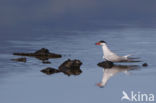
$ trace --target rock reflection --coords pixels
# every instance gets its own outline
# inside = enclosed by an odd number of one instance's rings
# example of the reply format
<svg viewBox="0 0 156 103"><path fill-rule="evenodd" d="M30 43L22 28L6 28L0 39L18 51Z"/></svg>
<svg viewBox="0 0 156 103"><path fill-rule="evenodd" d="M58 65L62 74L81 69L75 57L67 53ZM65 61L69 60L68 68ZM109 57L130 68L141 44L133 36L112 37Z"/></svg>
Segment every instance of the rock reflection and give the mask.
<svg viewBox="0 0 156 103"><path fill-rule="evenodd" d="M103 67L103 74L102 79L100 83L97 83L97 86L102 87L103 87L107 84L108 80L116 74L120 72L124 72L125 74L129 74L128 71L133 70L135 70L141 68L137 65L116 65L114 64L113 66L109 68ZM101 65L100 67L102 67Z"/></svg>

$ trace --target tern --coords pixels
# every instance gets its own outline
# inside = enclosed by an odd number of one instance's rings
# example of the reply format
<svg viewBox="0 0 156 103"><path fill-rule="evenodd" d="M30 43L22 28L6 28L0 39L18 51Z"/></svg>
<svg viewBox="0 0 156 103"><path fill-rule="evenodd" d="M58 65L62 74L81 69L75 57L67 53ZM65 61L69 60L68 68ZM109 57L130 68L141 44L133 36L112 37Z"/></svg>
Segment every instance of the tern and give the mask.
<svg viewBox="0 0 156 103"><path fill-rule="evenodd" d="M116 62L141 62L137 60L135 60L139 58L134 58L130 57L128 57L132 55L119 56L111 51L108 47L106 42L104 41L100 41L95 44L98 45L102 46L103 54L104 54L103 58L107 61Z"/></svg>

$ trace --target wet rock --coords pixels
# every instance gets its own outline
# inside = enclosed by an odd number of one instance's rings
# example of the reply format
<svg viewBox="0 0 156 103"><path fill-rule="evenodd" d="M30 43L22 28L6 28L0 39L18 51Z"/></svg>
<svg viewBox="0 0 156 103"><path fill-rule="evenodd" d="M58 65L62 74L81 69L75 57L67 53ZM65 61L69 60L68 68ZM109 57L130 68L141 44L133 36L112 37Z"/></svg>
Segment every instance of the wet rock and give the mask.
<svg viewBox="0 0 156 103"><path fill-rule="evenodd" d="M104 61L97 64L97 65L104 68L110 68L114 66L114 63L110 61Z"/></svg>
<svg viewBox="0 0 156 103"><path fill-rule="evenodd" d="M48 75L60 72L60 71L54 68L49 67L47 68L46 68L40 71Z"/></svg>
<svg viewBox="0 0 156 103"><path fill-rule="evenodd" d="M147 63L143 63L142 65L143 67L147 67L149 65Z"/></svg>
<svg viewBox="0 0 156 103"><path fill-rule="evenodd" d="M13 61L22 62L26 62L28 60L24 57L22 58L10 59Z"/></svg>
<svg viewBox="0 0 156 103"><path fill-rule="evenodd" d="M49 67L45 69L41 70L41 72L48 74L48 75L60 72L64 73L64 74L69 76L72 75L80 75L82 73L82 69L81 71L80 67L82 64L83 63L79 60L71 60L69 59L67 60L60 65L58 69L51 68Z"/></svg>
<svg viewBox="0 0 156 103"><path fill-rule="evenodd" d="M60 71L69 76L72 75L78 75L82 73L82 69L81 71L80 67L82 64L83 63L79 60L74 59L76 60L71 60L69 59L67 60L59 66L59 71Z"/></svg>
<svg viewBox="0 0 156 103"><path fill-rule="evenodd" d="M45 64L51 64L51 62L47 60L43 60L42 63Z"/></svg>
<svg viewBox="0 0 156 103"><path fill-rule="evenodd" d="M35 57L41 60L48 60L50 58L61 58L62 56L60 54L50 53L48 49L44 48L41 49L33 53L13 53L13 55L26 56L30 56Z"/></svg>

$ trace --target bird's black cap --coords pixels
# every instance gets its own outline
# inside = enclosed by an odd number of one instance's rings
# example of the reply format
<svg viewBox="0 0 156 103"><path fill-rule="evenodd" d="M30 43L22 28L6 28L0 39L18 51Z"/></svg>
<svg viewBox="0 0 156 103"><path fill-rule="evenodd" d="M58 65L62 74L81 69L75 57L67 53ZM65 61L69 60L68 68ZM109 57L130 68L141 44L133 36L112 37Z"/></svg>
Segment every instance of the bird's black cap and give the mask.
<svg viewBox="0 0 156 103"><path fill-rule="evenodd" d="M101 41L98 42L102 43L107 43L105 41L101 40Z"/></svg>

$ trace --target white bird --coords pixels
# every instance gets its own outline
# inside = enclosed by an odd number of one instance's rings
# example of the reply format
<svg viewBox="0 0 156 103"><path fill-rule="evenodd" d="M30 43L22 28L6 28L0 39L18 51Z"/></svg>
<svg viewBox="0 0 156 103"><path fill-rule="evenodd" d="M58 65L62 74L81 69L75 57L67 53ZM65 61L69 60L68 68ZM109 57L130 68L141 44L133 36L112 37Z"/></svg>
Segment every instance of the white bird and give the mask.
<svg viewBox="0 0 156 103"><path fill-rule="evenodd" d="M103 58L108 61L115 62L141 62L136 60L134 60L139 58L134 58L128 57L131 55L119 56L111 51L108 47L106 42L104 41L100 41L95 44L97 45L101 45L102 46L103 54L104 54Z"/></svg>

